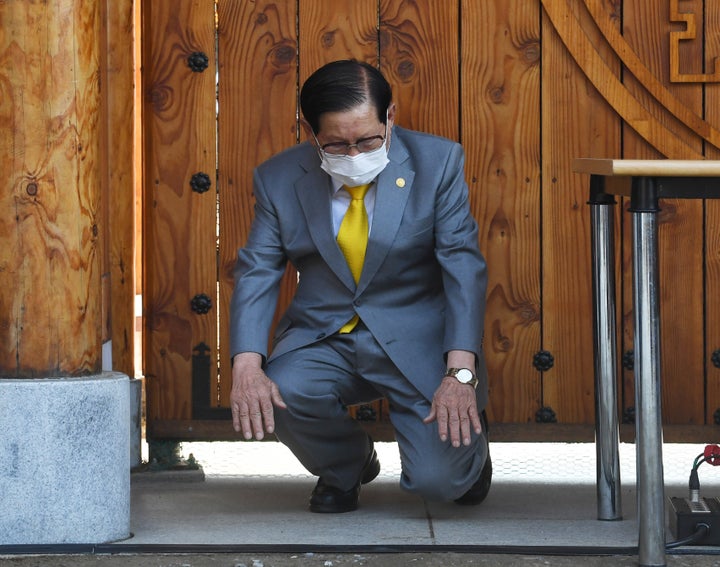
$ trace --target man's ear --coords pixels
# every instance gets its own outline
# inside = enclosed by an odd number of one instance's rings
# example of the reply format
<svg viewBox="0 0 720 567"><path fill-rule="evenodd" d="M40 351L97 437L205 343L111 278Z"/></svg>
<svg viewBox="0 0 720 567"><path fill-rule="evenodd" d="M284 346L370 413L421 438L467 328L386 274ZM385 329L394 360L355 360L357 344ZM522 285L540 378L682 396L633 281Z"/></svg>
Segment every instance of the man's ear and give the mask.
<svg viewBox="0 0 720 567"><path fill-rule="evenodd" d="M396 117L397 109L396 110L396 105L393 101L388 108L387 113L387 119L389 123L393 123L390 125L394 125Z"/></svg>
<svg viewBox="0 0 720 567"><path fill-rule="evenodd" d="M304 118L300 118L300 123L302 127L306 137L309 140L314 144L315 142L315 137L312 128L308 122Z"/></svg>

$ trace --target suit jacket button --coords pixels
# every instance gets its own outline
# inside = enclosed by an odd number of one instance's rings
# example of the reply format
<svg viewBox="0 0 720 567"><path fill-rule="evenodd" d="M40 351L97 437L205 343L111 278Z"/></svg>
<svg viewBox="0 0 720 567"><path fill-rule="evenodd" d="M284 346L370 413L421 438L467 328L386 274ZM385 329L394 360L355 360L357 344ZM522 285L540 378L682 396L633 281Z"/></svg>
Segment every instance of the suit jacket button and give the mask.
<svg viewBox="0 0 720 567"><path fill-rule="evenodd" d="M316 336L316 339L321 339L325 337L326 335L326 333L321 333Z"/></svg>

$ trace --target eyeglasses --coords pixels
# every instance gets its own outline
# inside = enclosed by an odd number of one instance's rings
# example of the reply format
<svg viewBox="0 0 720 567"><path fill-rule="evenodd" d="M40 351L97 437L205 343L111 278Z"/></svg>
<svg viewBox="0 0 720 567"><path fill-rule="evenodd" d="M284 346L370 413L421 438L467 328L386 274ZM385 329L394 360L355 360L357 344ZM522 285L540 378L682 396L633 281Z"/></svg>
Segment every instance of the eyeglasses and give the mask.
<svg viewBox="0 0 720 567"><path fill-rule="evenodd" d="M338 155L346 155L350 153L351 148L356 148L360 153L369 152L378 149L383 143L385 139L385 136L378 135L359 139L355 143L351 144L344 142L335 142L322 145L321 149L329 154Z"/></svg>
<svg viewBox="0 0 720 567"><path fill-rule="evenodd" d="M379 135L358 139L355 143L337 142L328 143L321 146L313 131L313 136L317 145L319 146L321 150L329 154L344 156L349 154L350 150L354 147L361 153L377 150L384 142L388 133L387 112L386 114L385 131L385 135Z"/></svg>

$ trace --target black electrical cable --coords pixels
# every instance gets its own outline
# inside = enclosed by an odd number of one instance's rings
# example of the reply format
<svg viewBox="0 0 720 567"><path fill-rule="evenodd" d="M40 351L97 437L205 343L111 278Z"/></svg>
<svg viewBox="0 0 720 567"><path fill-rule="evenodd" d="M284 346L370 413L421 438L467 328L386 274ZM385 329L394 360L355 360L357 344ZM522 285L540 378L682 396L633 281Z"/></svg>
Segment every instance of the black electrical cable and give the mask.
<svg viewBox="0 0 720 567"><path fill-rule="evenodd" d="M666 549L672 549L684 545L689 545L697 542L703 538L710 530L710 526L705 523L698 523L695 527L695 532L692 534L682 539L671 542L666 543Z"/></svg>

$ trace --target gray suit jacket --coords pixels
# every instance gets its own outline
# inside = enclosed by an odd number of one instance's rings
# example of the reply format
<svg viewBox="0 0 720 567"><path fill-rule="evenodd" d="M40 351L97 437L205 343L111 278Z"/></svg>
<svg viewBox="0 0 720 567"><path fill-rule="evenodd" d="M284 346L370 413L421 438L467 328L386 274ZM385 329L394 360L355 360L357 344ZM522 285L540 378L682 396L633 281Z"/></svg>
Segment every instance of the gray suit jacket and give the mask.
<svg viewBox="0 0 720 567"><path fill-rule="evenodd" d="M280 281L288 260L296 267L300 278L294 298L276 328L271 358L323 339L337 332L356 312L400 371L430 401L446 369L444 355L452 348L476 352L478 363L478 404L482 409L487 401L487 374L482 346L487 279L486 264L478 248L478 228L470 212L464 172L464 153L459 143L394 126L389 154L389 164L378 177L373 221L363 270L357 286L334 238L331 213L331 179L321 168L316 150L307 141L283 151L257 167L254 174L255 216L247 242L238 254L230 316L230 354L251 351L267 356L267 339L277 301Z"/></svg>

